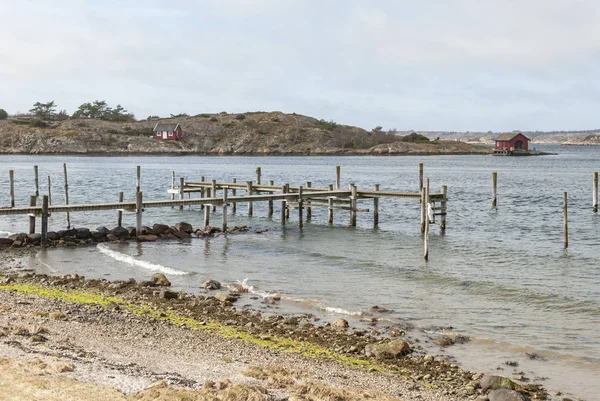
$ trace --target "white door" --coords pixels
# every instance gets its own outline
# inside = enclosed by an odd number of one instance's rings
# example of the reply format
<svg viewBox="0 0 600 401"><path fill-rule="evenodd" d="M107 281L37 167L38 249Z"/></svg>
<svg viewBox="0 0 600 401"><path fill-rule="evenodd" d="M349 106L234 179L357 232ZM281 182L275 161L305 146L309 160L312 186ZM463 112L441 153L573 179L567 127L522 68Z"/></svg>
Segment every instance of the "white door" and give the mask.
<svg viewBox="0 0 600 401"><path fill-rule="evenodd" d="M165 140L167 139L167 131L163 131L162 135L162 139Z"/></svg>

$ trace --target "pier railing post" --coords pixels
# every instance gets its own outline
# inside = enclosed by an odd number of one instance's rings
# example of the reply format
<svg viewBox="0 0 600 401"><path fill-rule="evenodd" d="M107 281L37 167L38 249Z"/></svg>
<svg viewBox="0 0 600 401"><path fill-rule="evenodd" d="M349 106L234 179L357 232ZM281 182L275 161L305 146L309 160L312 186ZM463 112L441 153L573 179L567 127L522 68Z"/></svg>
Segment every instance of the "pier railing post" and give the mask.
<svg viewBox="0 0 600 401"><path fill-rule="evenodd" d="M290 209L289 204L286 200L285 205L286 205L285 210L285 219L288 220L289 220L290 213ZM290 189L289 184L285 184L286 188L286 193L290 193Z"/></svg>
<svg viewBox="0 0 600 401"><path fill-rule="evenodd" d="M175 172L173 169L171 179L171 190L173 190L175 189L175 180L176 180L175 176ZM175 195L172 191L171 196L171 200L175 200Z"/></svg>
<svg viewBox="0 0 600 401"><path fill-rule="evenodd" d="M492 207L495 208L497 207L497 172L492 172Z"/></svg>
<svg viewBox="0 0 600 401"><path fill-rule="evenodd" d="M423 163L419 163L418 166L418 190L420 194L422 194L424 185L423 176L424 170ZM423 200L423 198L421 198L421 203Z"/></svg>
<svg viewBox="0 0 600 401"><path fill-rule="evenodd" d="M299 186L298 191L298 224L299 228L303 228L303 186Z"/></svg>
<svg viewBox="0 0 600 401"><path fill-rule="evenodd" d="M424 242L424 259L427 263L429 252L429 216L426 215L425 219ZM425 193L424 200L425 206L427 209L430 201L429 197L429 193L430 185L429 178L427 178L426 181L424 193Z"/></svg>
<svg viewBox="0 0 600 401"><path fill-rule="evenodd" d="M312 211L311 204L310 200L307 200L306 205L307 203L306 212L306 221L310 221L312 218ZM312 185L312 183L311 182L307 181L306 183L306 187L309 192Z"/></svg>
<svg viewBox="0 0 600 401"><path fill-rule="evenodd" d="M46 246L47 244L48 238L47 234L48 230L48 218L49 214L48 212L49 202L49 198L46 194L42 197L42 201L41 224L41 246Z"/></svg>
<svg viewBox="0 0 600 401"><path fill-rule="evenodd" d="M9 170L9 175L10 195L10 206L11 208L15 207L15 203L14 186L14 170Z"/></svg>
<svg viewBox="0 0 600 401"><path fill-rule="evenodd" d="M423 189L421 189L420 192L421 196L420 197L420 230L421 234L425 233L425 227L426 213L425 194Z"/></svg>
<svg viewBox="0 0 600 401"><path fill-rule="evenodd" d="M379 216L379 197L375 196L373 199L374 210L373 213L373 220L374 228L378 228ZM380 184L374 184L374 191L379 191L380 189Z"/></svg>
<svg viewBox="0 0 600 401"><path fill-rule="evenodd" d="M184 198L184 185L185 185L184 181L184 177L180 177L179 190L179 200L183 200ZM183 210L183 205L179 205L179 210Z"/></svg>
<svg viewBox="0 0 600 401"><path fill-rule="evenodd" d="M447 186L442 184L441 188L442 198L440 206L440 211L441 215L440 222L440 228L442 232L445 232L446 228L447 203Z"/></svg>
<svg viewBox="0 0 600 401"><path fill-rule="evenodd" d="M65 202L65 206L69 204L68 181L67 167L66 163L63 163L64 183ZM66 215L67 229L70 229L70 213L66 211Z"/></svg>
<svg viewBox="0 0 600 401"><path fill-rule="evenodd" d="M568 248L568 209L567 192L564 192L563 201L563 217L564 239L564 249Z"/></svg>
<svg viewBox="0 0 600 401"><path fill-rule="evenodd" d="M341 187L341 168L340 166L336 166L336 190L339 190Z"/></svg>
<svg viewBox="0 0 600 401"><path fill-rule="evenodd" d="M39 181L38 170L38 166L36 165L34 165L34 182L35 192L35 196L39 197Z"/></svg>
<svg viewBox="0 0 600 401"><path fill-rule="evenodd" d="M140 192L141 188L141 166L137 165L139 166L136 166L136 193Z"/></svg>
<svg viewBox="0 0 600 401"><path fill-rule="evenodd" d="M261 184L261 167L256 167L256 184L259 185Z"/></svg>
<svg viewBox="0 0 600 401"><path fill-rule="evenodd" d="M281 224L283 227L286 223L286 215L287 203L285 199L282 199L281 204ZM288 184L284 184L282 188L282 194L287 194L288 192Z"/></svg>
<svg viewBox="0 0 600 401"><path fill-rule="evenodd" d="M356 217L357 211L356 213L357 199L356 201L357 193L357 189L356 185L353 183L351 184L350 185L351 194L350 203L350 226L355 227L356 225Z"/></svg>
<svg viewBox="0 0 600 401"><path fill-rule="evenodd" d="M210 226L210 208L211 208L210 204L206 203L208 204L204 204L204 208L203 206L204 212L204 228L205 228Z"/></svg>
<svg viewBox="0 0 600 401"><path fill-rule="evenodd" d="M227 231L228 222L227 221L227 211L228 193L228 189L227 187L223 187L223 195L222 216L222 231L225 232Z"/></svg>
<svg viewBox="0 0 600 401"><path fill-rule="evenodd" d="M119 210L118 213L117 225L118 227L122 227L122 217L123 213L122 210ZM123 202L124 194L123 192L119 192L118 195L118 202L121 203Z"/></svg>
<svg viewBox="0 0 600 401"><path fill-rule="evenodd" d="M53 204L52 203L51 190L51 176L48 176L48 197L49 205Z"/></svg>
<svg viewBox="0 0 600 401"><path fill-rule="evenodd" d="M268 216L270 219L273 215L273 210L274 204L273 200L269 200L268 203ZM270 186L274 186L274 182L273 180L269 180L269 184Z"/></svg>
<svg viewBox="0 0 600 401"><path fill-rule="evenodd" d="M250 196L252 195L252 188L253 184L252 181L247 181L247 195ZM252 201L248 201L248 216L253 216L253 203Z"/></svg>
<svg viewBox="0 0 600 401"><path fill-rule="evenodd" d="M596 213L598 212L598 172L594 172L593 177L593 212Z"/></svg>
<svg viewBox="0 0 600 401"><path fill-rule="evenodd" d="M236 214L237 204L235 201L233 202L232 203L232 214ZM237 192L235 187L233 187L232 190L232 196L235 197ZM235 178L233 178L231 182L235 184L237 181L237 179Z"/></svg>
<svg viewBox="0 0 600 401"><path fill-rule="evenodd" d="M29 234L34 234L35 232L35 213L31 213L30 215L29 213ZM30 205L31 207L35 207L37 198L35 195L31 195L33 196L30 196Z"/></svg>
<svg viewBox="0 0 600 401"><path fill-rule="evenodd" d="M142 235L142 214L143 210L142 206L143 202L143 194L140 190L140 192L136 192L136 236L138 236Z"/></svg>
<svg viewBox="0 0 600 401"><path fill-rule="evenodd" d="M214 178L211 183L212 191L212 197L215 198L217 197L217 186L216 181ZM216 212L216 205L213 205L212 207L212 211L213 213Z"/></svg>
<svg viewBox="0 0 600 401"><path fill-rule="evenodd" d="M333 224L334 218L333 201L333 197L329 196L328 199L328 224ZM333 191L333 184L328 185L329 191Z"/></svg>

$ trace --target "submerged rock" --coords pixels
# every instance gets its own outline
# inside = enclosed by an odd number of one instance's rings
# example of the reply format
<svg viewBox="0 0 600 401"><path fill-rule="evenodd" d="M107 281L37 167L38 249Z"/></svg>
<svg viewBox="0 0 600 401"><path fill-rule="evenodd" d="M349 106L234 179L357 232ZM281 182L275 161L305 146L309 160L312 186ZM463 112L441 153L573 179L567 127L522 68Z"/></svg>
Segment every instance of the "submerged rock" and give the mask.
<svg viewBox="0 0 600 401"><path fill-rule="evenodd" d="M210 290L216 290L221 289L221 283L215 280L207 280L202 284L202 288L204 288Z"/></svg>
<svg viewBox="0 0 600 401"><path fill-rule="evenodd" d="M392 359L404 356L410 354L411 350L409 345L406 341L398 339L386 343L380 344L370 344L365 347L365 354L368 358L372 356L378 359Z"/></svg>

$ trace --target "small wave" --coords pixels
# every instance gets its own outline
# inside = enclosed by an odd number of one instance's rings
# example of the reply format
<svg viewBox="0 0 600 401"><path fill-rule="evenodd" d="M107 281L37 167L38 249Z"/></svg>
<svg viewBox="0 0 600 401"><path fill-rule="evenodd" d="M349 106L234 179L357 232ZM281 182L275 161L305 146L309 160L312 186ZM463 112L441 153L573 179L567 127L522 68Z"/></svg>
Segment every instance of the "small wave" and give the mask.
<svg viewBox="0 0 600 401"><path fill-rule="evenodd" d="M351 316L362 316L364 312L358 311L349 311L341 308L335 307L322 307L325 311L340 314Z"/></svg>
<svg viewBox="0 0 600 401"><path fill-rule="evenodd" d="M146 261L140 260L133 257L110 249L103 244L99 244L97 247L100 252L118 261L126 263L130 265L147 269L153 271L157 271L168 274L175 275L187 275L187 272L158 264L153 263Z"/></svg>
<svg viewBox="0 0 600 401"><path fill-rule="evenodd" d="M0 230L0 237L10 237L8 236L12 235L16 233Z"/></svg>

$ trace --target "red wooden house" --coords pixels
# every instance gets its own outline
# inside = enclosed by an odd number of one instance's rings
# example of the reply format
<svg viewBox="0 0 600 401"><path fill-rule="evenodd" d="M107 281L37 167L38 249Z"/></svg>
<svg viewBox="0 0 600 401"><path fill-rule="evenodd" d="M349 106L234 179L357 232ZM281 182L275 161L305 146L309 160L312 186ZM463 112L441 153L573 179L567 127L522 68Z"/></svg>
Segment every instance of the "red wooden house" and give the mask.
<svg viewBox="0 0 600 401"><path fill-rule="evenodd" d="M167 124L157 123L153 131L155 139L166 140L182 140L182 130L181 126L177 123L178 124Z"/></svg>
<svg viewBox="0 0 600 401"><path fill-rule="evenodd" d="M521 150L528 151L528 146L530 139L521 133L519 132L503 133L495 139L495 151L508 151Z"/></svg>

